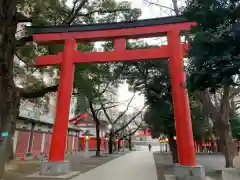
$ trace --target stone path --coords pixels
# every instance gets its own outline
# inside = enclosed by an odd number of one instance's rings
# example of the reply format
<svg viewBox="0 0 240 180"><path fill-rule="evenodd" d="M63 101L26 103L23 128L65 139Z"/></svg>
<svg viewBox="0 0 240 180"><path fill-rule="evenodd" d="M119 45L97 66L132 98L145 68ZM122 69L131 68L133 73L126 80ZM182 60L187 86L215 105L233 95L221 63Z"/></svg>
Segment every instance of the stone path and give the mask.
<svg viewBox="0 0 240 180"><path fill-rule="evenodd" d="M123 156L113 160L98 167L74 178L71 180L112 180L158 180L153 154L149 152L132 152L125 155Z"/></svg>

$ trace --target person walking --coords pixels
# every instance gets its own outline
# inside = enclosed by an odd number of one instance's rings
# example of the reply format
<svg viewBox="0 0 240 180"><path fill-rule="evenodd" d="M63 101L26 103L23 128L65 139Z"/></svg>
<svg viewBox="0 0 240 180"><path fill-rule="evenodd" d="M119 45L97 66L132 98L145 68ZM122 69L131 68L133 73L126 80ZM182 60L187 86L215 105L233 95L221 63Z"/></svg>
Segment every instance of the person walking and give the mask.
<svg viewBox="0 0 240 180"><path fill-rule="evenodd" d="M152 145L150 144L148 145L149 151L150 153L151 151Z"/></svg>

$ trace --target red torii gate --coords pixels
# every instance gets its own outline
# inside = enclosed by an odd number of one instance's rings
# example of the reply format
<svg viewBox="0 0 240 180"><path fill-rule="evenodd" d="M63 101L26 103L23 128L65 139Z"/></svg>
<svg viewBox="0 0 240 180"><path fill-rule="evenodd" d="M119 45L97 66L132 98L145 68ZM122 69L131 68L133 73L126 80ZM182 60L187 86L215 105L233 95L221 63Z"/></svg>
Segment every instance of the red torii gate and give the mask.
<svg viewBox="0 0 240 180"><path fill-rule="evenodd" d="M173 17L168 17L145 20L140 20L131 22L127 22L104 24L61 26L29 27L33 36L34 41L38 43L65 43L64 51L54 55L40 56L36 58L36 66L49 66L61 64L60 81L58 94L55 121L53 130L49 160L51 162L60 162L64 160L65 143L68 125L69 111L74 75L74 63L100 63L122 61L142 60L165 59L169 58L172 91L178 148L180 165L191 166L196 166L194 142L193 138L188 96L186 90L182 85L185 81L185 75L183 67L183 57L187 54L186 50L188 46L187 44L181 44L180 37L180 31L188 30L197 23L189 22L181 16L175 16ZM167 36L168 40L168 45L157 48L126 50L126 40L132 38L155 37L158 36ZM80 52L76 50L76 45L77 41L83 42L88 41L100 41L103 40L114 40L114 51L108 52Z"/></svg>

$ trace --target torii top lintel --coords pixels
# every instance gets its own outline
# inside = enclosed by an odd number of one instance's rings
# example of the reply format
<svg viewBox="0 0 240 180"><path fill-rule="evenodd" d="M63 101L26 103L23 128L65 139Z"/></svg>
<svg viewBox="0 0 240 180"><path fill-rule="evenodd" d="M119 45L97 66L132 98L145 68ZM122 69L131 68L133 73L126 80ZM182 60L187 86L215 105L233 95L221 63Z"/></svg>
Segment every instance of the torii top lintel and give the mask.
<svg viewBox="0 0 240 180"><path fill-rule="evenodd" d="M159 36L164 35L171 30L176 29L183 31L185 30L189 30L192 26L196 24L195 22L190 22L182 16L169 16L171 17L166 17L151 19L131 21L126 22L112 23L106 23L86 25L76 25L68 26L64 25L56 26L37 26L29 27L29 31L33 36L35 42L44 43L49 43L52 41L56 42L56 41L60 42L71 38L72 39L86 41L96 41L112 39L119 38L127 38L150 37Z"/></svg>
<svg viewBox="0 0 240 180"><path fill-rule="evenodd" d="M183 16L172 16L172 17L168 17L127 22L113 23L97 24L87 25L57 26L29 27L29 31L33 36L34 41L41 44L52 43L66 43L67 40L86 41L114 40L114 51L106 52L80 52L74 50L72 63L99 63L123 61L159 59L165 59L169 57L169 48L167 45L156 48L128 50L126 50L126 40L131 38L154 37L158 37L164 35L171 31L181 31L188 30L197 23L187 21ZM36 57L36 64L33 66L46 66L50 65L61 64L63 57L63 53L59 52L58 54L54 55L40 56ZM188 46L187 44L182 44L183 57L186 55Z"/></svg>

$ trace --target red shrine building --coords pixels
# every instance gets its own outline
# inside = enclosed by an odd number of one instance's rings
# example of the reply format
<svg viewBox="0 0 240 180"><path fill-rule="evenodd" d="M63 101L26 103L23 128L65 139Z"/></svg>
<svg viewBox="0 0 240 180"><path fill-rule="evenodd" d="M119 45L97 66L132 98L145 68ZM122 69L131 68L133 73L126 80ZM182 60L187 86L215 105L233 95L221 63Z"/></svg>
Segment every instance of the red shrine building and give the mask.
<svg viewBox="0 0 240 180"><path fill-rule="evenodd" d="M96 150L96 124L92 117L87 113L82 113L78 115L70 120L70 123L74 125L82 130L79 135L79 145L80 150L84 150L85 144L85 138L87 137L89 138L88 142L88 146L89 150ZM106 133L108 130L108 123L109 122L101 120L103 121L100 121L100 130L101 146L101 150L105 150L106 146L105 144L106 138Z"/></svg>
<svg viewBox="0 0 240 180"><path fill-rule="evenodd" d="M16 159L28 160L37 159L41 156L48 158L48 156L50 149L52 134L53 122L49 121L38 120L31 118L31 114L28 113L29 117L24 116L19 116L17 120L16 127L13 140L13 149ZM91 116L86 113L84 113L76 116L69 121L67 138L66 139L66 148L65 152L70 153L76 151L83 150L84 146L84 142L85 136L89 136L89 150L96 150L96 136L95 123ZM103 145L105 138L105 134L107 130L107 123L101 120L100 131L100 135L102 140L101 149L104 150L104 145Z"/></svg>

